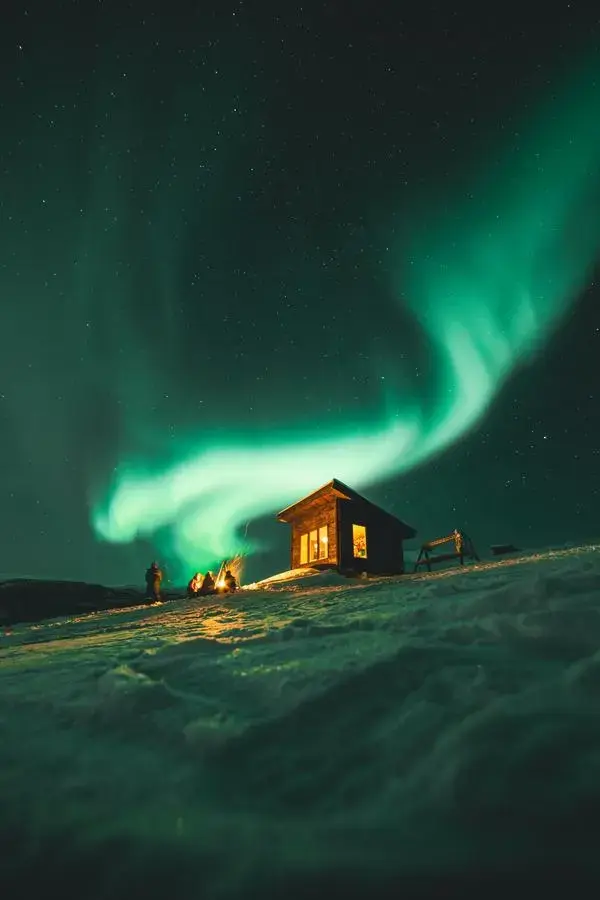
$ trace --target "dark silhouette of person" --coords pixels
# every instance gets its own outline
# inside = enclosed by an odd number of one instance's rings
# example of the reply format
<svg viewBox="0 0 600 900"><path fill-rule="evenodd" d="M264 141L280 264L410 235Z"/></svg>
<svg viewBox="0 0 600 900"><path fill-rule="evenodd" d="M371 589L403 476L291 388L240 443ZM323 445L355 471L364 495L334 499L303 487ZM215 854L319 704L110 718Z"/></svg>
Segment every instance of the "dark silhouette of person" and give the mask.
<svg viewBox="0 0 600 900"><path fill-rule="evenodd" d="M225 590L231 593L235 592L238 586L235 576L231 573L230 569L225 572L224 580Z"/></svg>
<svg viewBox="0 0 600 900"><path fill-rule="evenodd" d="M199 594L203 595L212 594L216 593L215 582L211 572L209 570L204 577L200 589Z"/></svg>
<svg viewBox="0 0 600 900"><path fill-rule="evenodd" d="M161 600L161 585L163 574L159 566L158 562L154 561L148 569L145 574L147 597L146 599L152 602L156 602Z"/></svg>

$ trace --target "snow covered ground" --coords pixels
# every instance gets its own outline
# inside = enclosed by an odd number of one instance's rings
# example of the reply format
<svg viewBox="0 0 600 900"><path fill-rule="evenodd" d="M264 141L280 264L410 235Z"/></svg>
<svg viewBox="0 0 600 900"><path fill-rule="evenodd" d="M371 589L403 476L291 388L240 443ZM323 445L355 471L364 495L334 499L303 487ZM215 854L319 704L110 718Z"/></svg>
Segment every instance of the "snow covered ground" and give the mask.
<svg viewBox="0 0 600 900"><path fill-rule="evenodd" d="M584 547L427 575L352 582L332 574L280 581L222 602L183 601L15 626L11 635L0 636L0 833L2 838L1 885L7 897L37 893L65 898L320 896L373 897L530 892L533 880L588 883L598 875L600 824L600 547Z"/></svg>

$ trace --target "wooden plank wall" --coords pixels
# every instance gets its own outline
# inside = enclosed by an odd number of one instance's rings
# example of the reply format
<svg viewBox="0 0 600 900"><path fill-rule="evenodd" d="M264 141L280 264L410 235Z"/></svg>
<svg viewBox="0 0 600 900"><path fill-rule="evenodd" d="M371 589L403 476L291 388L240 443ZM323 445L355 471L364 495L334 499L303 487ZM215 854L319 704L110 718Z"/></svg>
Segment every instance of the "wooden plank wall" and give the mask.
<svg viewBox="0 0 600 900"><path fill-rule="evenodd" d="M340 531L340 557L339 565L342 570L386 574L402 573L404 568L403 557L403 530L401 524L395 521L384 512L371 505L353 501L340 501L339 527ZM365 525L367 532L367 559L353 557L352 523Z"/></svg>
<svg viewBox="0 0 600 900"><path fill-rule="evenodd" d="M302 512L292 523L292 537L291 568L300 568L300 538L302 534L306 534L315 529L326 524L328 528L328 544L329 554L327 558L317 561L321 564L327 563L332 565L337 564L337 532L336 509L336 497L319 497L305 507ZM305 565L311 565L310 561Z"/></svg>

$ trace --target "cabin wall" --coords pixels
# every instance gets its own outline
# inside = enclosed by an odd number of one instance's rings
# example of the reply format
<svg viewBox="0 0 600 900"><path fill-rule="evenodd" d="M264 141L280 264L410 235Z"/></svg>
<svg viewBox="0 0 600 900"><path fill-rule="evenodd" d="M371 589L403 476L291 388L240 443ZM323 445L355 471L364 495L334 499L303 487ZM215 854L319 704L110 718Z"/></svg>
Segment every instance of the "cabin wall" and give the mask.
<svg viewBox="0 0 600 900"><path fill-rule="evenodd" d="M336 502L335 498L331 498L326 502L322 501L308 506L302 514L297 516L291 524L292 528L291 549L291 568L297 568L301 567L300 558L300 536L326 524L328 528L328 557L314 562L308 562L302 565L310 566L317 565L337 565L337 535Z"/></svg>
<svg viewBox="0 0 600 900"><path fill-rule="evenodd" d="M339 530L339 568L343 571L366 572L372 574L401 574L404 570L403 543L404 532L401 524L376 507L353 500L339 500L338 526ZM354 558L352 527L353 523L366 526L367 550L366 558Z"/></svg>

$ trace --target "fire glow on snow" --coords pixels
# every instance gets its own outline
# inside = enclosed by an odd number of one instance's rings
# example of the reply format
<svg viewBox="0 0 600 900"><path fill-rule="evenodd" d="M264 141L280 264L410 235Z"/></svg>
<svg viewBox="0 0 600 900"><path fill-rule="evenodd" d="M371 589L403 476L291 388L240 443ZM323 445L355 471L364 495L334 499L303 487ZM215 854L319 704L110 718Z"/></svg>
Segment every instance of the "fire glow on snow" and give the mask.
<svg viewBox="0 0 600 900"><path fill-rule="evenodd" d="M555 865L586 881L597 868L597 823L600 812L599 704L600 642L600 550L591 546L439 573L354 583L330 573L242 593L232 600L183 601L15 626L12 638L0 638L0 782L4 853L3 887L26 896L40 876L51 895L129 898L134 882L150 897L155 882L175 896L191 896L191 886L206 897L278 896L312 896L316 877L335 878L345 897L376 896L387 879L400 891L405 877L413 887L441 877L446 890L483 874L493 881L502 873L518 881L523 867L543 877Z"/></svg>
<svg viewBox="0 0 600 900"><path fill-rule="evenodd" d="M434 455L465 434L479 420L514 367L545 340L584 287L600 243L600 206L597 202L597 162L600 156L600 81L590 67L553 95L474 181L471 193L453 201L451 185L433 207L426 203L414 218L412 246L398 249L398 295L404 295L428 338L437 368L438 389L428 409L406 396L386 395L384 411L373 412L372 421L329 432L326 420L311 433L292 439L272 433L233 434L215 445L208 436L183 447L177 464L159 467L150 460L122 460L103 502L94 509L93 521L97 535L111 542L129 542L139 537L151 537L163 552L188 570L254 548L240 538L240 527L249 520L282 507L334 476L360 488L378 479L402 472ZM439 208L450 210L440 218Z"/></svg>

